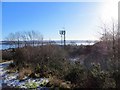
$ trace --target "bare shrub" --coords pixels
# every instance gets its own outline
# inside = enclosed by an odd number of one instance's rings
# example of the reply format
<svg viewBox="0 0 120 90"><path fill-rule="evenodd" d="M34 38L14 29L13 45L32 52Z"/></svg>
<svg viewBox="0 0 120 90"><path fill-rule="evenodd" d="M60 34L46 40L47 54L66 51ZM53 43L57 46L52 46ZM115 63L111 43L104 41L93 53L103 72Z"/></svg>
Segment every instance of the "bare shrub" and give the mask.
<svg viewBox="0 0 120 90"><path fill-rule="evenodd" d="M24 67L26 67L26 63L29 66L34 68L34 72L35 71L38 73L48 72L48 73L52 71L52 73L57 75L61 76L65 75L62 73L66 73L64 72L67 71L68 67L67 55L63 48L60 47L56 45L45 45L43 46L37 46L35 47L29 46L18 49L16 49L15 55L15 59L14 61L17 66L21 68ZM38 66L41 68L38 68L37 67ZM36 71L36 67L37 68L37 69Z"/></svg>
<svg viewBox="0 0 120 90"><path fill-rule="evenodd" d="M12 54L11 50L3 50L2 53L2 60L12 60L13 58L13 52Z"/></svg>

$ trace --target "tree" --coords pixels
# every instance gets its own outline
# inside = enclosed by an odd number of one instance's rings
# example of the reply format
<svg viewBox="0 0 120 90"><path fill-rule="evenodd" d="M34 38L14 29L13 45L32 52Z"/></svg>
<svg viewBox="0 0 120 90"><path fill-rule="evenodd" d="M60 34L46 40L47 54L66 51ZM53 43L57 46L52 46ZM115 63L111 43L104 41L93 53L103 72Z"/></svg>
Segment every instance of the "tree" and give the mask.
<svg viewBox="0 0 120 90"><path fill-rule="evenodd" d="M22 45L26 46L28 45L32 46L30 45L35 46L35 44L39 45L41 43L42 46L43 42L43 36L39 33L41 32L33 31L28 31L26 32L19 32L11 33L7 36L9 37L6 37L6 40L9 41L10 46L13 45L11 46L15 45L13 46L18 45L15 47L20 48L20 45L24 46Z"/></svg>
<svg viewBox="0 0 120 90"><path fill-rule="evenodd" d="M116 87L119 88L120 87L119 82L120 84L120 78L119 80L120 73L119 75L120 71L119 69L120 67L120 55L119 57L120 53L120 33L118 32L120 32L118 24L116 24L113 20L112 23L109 27L104 27L103 30L105 30L102 37L102 42L107 42L106 45L108 48L108 58L107 56L108 60L108 63L109 69L113 74L113 78L115 79L116 83ZM106 33L107 32L109 33Z"/></svg>
<svg viewBox="0 0 120 90"><path fill-rule="evenodd" d="M25 35L23 37L25 40L26 38L28 42L29 41L30 45L32 41L32 46L36 46L34 45L37 44L39 45L39 43L43 43L43 36L39 33L41 32L35 31L32 30L32 31L25 32Z"/></svg>
<svg viewBox="0 0 120 90"><path fill-rule="evenodd" d="M16 44L17 42L17 47L20 48L20 46L21 34L20 32L16 32L15 34Z"/></svg>
<svg viewBox="0 0 120 90"><path fill-rule="evenodd" d="M10 47L9 45L10 48L15 47L15 34L14 33L10 33L5 39L7 42L8 40Z"/></svg>

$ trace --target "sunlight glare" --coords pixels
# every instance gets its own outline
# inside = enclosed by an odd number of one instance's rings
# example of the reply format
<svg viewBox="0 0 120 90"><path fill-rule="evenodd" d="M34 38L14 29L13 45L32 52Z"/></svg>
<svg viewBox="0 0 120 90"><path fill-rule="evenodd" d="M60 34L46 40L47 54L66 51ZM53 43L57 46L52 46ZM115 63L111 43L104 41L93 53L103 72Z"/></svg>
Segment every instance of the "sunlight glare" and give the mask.
<svg viewBox="0 0 120 90"><path fill-rule="evenodd" d="M103 22L108 22L112 20L110 19L118 20L118 3L120 0L106 0L104 3L104 4L101 10L101 18Z"/></svg>

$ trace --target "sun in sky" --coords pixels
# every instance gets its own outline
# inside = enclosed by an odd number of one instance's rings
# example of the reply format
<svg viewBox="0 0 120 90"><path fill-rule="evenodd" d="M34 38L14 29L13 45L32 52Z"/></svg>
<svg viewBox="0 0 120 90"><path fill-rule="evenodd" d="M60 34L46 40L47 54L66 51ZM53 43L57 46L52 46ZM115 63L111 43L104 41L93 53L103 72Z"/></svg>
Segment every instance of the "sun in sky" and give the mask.
<svg viewBox="0 0 120 90"><path fill-rule="evenodd" d="M103 5L101 9L101 17L103 21L107 23L110 22L111 19L118 20L118 3L120 0L105 0Z"/></svg>

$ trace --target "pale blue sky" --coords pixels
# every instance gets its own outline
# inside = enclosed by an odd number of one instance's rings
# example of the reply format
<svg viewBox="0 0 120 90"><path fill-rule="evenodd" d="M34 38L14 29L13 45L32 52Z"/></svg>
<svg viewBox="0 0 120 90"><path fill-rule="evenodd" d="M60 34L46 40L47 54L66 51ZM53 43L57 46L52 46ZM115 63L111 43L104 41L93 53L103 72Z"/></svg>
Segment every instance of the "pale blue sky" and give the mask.
<svg viewBox="0 0 120 90"><path fill-rule="evenodd" d="M49 40L49 39L53 40L57 40L60 39L59 30L61 30L64 26L66 31L67 32L66 37L69 40L84 40L88 39L92 40L94 39L98 39L96 36L98 32L97 31L99 25L100 12L99 10L102 5L102 3L98 2L76 2L77 3L69 2L27 2L4 2L2 4L2 34L4 39L9 33L13 32L17 32L27 31L31 30L40 31L44 38L45 39Z"/></svg>
<svg viewBox="0 0 120 90"><path fill-rule="evenodd" d="M0 40L1 42L2 34L2 3L0 1ZM1 46L0 45L0 47L1 47Z"/></svg>
<svg viewBox="0 0 120 90"><path fill-rule="evenodd" d="M3 2L103 2L107 0L105 0L0 0ZM111 0L109 0L109 1L110 1Z"/></svg>

